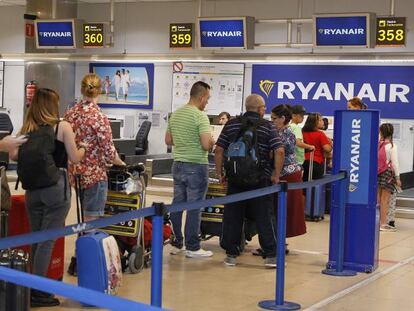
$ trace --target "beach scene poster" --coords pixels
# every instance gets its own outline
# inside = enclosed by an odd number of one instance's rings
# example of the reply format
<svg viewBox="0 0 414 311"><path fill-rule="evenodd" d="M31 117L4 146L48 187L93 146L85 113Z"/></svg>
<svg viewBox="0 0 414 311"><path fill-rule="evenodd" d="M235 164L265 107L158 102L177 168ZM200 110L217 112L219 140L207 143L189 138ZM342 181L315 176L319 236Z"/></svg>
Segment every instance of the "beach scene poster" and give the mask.
<svg viewBox="0 0 414 311"><path fill-rule="evenodd" d="M101 79L101 93L98 99L98 104L106 108L122 108L145 109L153 109L153 92L154 64L114 63L90 63L90 72L97 74Z"/></svg>

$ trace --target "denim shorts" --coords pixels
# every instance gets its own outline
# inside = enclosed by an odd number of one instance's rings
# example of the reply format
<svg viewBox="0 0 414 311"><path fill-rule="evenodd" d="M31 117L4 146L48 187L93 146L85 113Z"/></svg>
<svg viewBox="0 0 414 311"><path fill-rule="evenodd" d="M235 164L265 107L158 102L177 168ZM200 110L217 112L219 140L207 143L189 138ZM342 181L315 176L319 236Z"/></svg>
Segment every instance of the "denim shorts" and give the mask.
<svg viewBox="0 0 414 311"><path fill-rule="evenodd" d="M83 208L85 216L104 216L104 210L107 197L108 185L107 181L100 181L89 188L83 190Z"/></svg>

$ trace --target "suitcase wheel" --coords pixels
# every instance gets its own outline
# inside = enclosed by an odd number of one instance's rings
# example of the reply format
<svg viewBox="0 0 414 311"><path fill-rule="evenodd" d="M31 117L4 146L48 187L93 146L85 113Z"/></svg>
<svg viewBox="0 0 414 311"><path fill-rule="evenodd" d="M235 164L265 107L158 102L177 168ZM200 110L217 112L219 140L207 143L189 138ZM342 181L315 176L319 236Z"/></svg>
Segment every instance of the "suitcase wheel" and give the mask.
<svg viewBox="0 0 414 311"><path fill-rule="evenodd" d="M134 274L138 273L143 269L144 265L144 251L142 246L137 246L132 249L132 251L130 255L129 254L128 265L130 270L132 274Z"/></svg>

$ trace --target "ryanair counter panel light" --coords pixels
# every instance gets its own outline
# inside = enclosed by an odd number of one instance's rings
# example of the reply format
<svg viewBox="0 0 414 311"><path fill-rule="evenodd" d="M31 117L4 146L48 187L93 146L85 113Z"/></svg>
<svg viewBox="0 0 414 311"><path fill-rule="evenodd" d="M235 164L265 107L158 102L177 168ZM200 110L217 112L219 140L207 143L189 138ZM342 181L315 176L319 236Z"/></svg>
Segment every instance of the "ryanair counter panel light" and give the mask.
<svg viewBox="0 0 414 311"><path fill-rule="evenodd" d="M198 37L198 45L200 48L213 49L229 48L238 49L254 49L254 33L255 17L220 17L218 18L199 18L197 23Z"/></svg>
<svg viewBox="0 0 414 311"><path fill-rule="evenodd" d="M375 40L375 31L371 31L375 28L375 15L371 13L354 13L352 14L329 14L313 15L313 22L314 27L313 38L314 47L357 47L368 48L372 47Z"/></svg>
<svg viewBox="0 0 414 311"><path fill-rule="evenodd" d="M35 23L36 47L39 49L72 49L77 47L81 47L76 41L79 36L76 35L76 21L73 19L66 19L64 20L36 20Z"/></svg>

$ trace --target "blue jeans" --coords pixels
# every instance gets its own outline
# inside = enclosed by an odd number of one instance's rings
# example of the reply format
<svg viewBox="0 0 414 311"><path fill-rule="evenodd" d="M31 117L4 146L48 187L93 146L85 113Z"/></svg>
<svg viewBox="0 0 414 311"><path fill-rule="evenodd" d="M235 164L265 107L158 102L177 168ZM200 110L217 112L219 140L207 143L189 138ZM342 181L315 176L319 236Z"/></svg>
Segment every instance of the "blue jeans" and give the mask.
<svg viewBox="0 0 414 311"><path fill-rule="evenodd" d="M83 190L83 195L82 199L83 207L83 211L85 216L95 217L99 217L104 215L104 211L105 205L107 199L108 183L107 181L99 181L91 187Z"/></svg>
<svg viewBox="0 0 414 311"><path fill-rule="evenodd" d="M49 187L33 190L27 190L25 195L26 207L28 214L32 232L64 227L66 217L70 208L71 200L70 186L69 185L66 172L62 170L62 175L57 184ZM46 276L55 240L49 240L32 245L32 272L37 275Z"/></svg>
<svg viewBox="0 0 414 311"><path fill-rule="evenodd" d="M207 191L208 183L208 164L200 164L180 162L175 161L172 166L172 170L174 182L174 196L173 203L191 202L204 200ZM187 250L196 251L200 249L200 244L199 235L201 210L197 209L186 212L185 235L185 245ZM182 220L182 212L177 212L170 215L171 220L175 237L173 245L179 248L183 247Z"/></svg>

